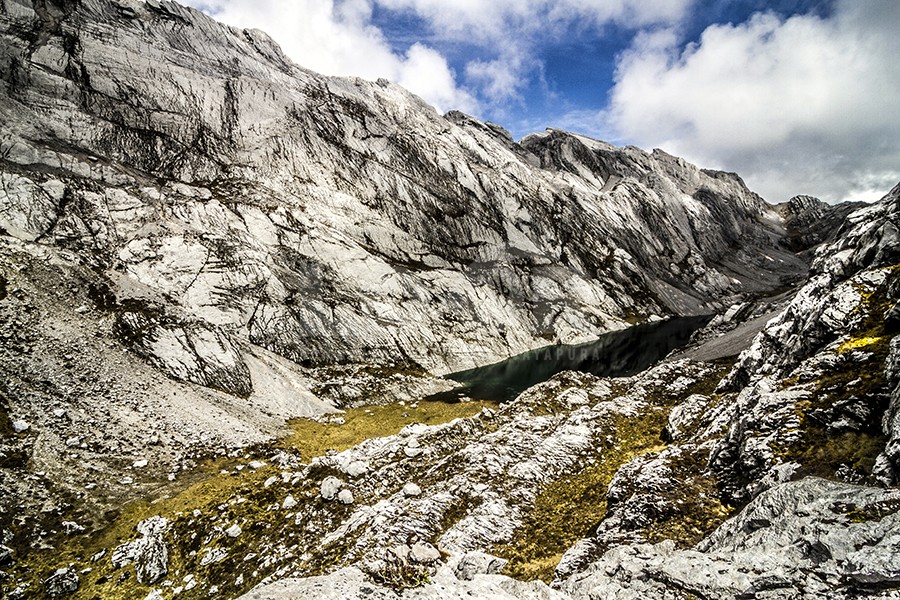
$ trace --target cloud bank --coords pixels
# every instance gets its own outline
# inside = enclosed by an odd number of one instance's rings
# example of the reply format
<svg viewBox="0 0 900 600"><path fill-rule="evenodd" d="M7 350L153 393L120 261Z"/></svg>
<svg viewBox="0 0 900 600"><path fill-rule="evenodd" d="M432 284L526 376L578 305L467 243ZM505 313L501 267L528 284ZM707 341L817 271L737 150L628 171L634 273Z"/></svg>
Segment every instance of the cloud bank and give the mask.
<svg viewBox="0 0 900 600"><path fill-rule="evenodd" d="M900 180L900 74L897 63L900 52L900 3L893 0L843 0L829 19L804 14L785 19L770 13L757 14L743 24L711 25L697 42L681 48L675 30L640 34L619 60L616 80L604 119L617 136L641 145L661 147L703 165L738 171L756 191L775 203L798 193L810 193L831 201L847 199L875 200Z"/></svg>
<svg viewBox="0 0 900 600"><path fill-rule="evenodd" d="M541 69L539 46L566 38L574 32L598 34L605 25L614 24L629 29L665 24L670 25L680 22L685 16L693 0L530 0L458 0L451 2L444 0L376 0L379 6L390 10L412 12L427 23L430 35L439 40L474 44L483 49L486 56L469 61L465 69L465 82L493 104L522 99L521 92Z"/></svg>

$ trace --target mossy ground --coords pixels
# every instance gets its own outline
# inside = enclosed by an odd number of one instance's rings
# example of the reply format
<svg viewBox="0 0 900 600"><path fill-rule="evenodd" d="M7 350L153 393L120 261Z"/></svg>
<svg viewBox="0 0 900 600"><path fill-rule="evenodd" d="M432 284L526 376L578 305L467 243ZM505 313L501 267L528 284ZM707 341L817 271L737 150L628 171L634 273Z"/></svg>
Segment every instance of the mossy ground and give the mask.
<svg viewBox="0 0 900 600"><path fill-rule="evenodd" d="M842 504L836 505L832 508L835 512L839 512L847 515L853 523L858 523L875 522L880 521L886 517L900 512L900 499L889 499L883 501L860 505L854 504Z"/></svg>
<svg viewBox="0 0 900 600"><path fill-rule="evenodd" d="M510 542L494 549L495 554L509 560L504 573L520 579L550 582L564 552L579 540L590 535L607 515L607 492L610 481L621 467L638 456L663 450L665 446L662 433L672 408L693 394L710 394L734 362L729 359L710 366L706 373L684 389L676 390L666 383L640 387L648 407L635 417L616 417L604 428L611 436L598 443L597 452L581 470L556 480L542 489ZM686 476L692 467L699 469L677 489L689 501L678 504L679 510L646 533L650 538L668 535L686 543L708 533L731 512L718 501L717 486L712 477L698 475L704 469L685 460L682 469ZM627 379L614 384L612 398L633 392Z"/></svg>
<svg viewBox="0 0 900 600"><path fill-rule="evenodd" d="M367 439L394 435L407 425L414 423L433 425L478 414L483 408L498 408L496 403L485 401L458 402L452 403L425 401L419 401L414 403L367 406L348 410L339 416L346 422L340 425L329 422L301 419L291 420L290 425L294 433L278 442L278 446L296 451L305 462L316 456L320 456L331 450L339 452L352 447Z"/></svg>
<svg viewBox="0 0 900 600"><path fill-rule="evenodd" d="M789 384L812 385L811 397L796 404L800 419L799 438L787 447L775 448L779 458L785 462L794 461L801 465L798 476L813 475L834 479L837 469L847 469L861 480L870 478L877 456L883 451L887 441L882 428L882 418L888 406L889 398L884 369L892 336L884 329L885 314L896 300L887 293L893 280L900 276L900 266L888 267L890 273L885 283L873 290L859 288L863 299L857 310L861 322L837 348L836 355L841 359L836 366L810 380L801 377L790 379ZM870 413L863 422L841 431L828 426L828 422L840 417L842 407L850 403L863 403Z"/></svg>
<svg viewBox="0 0 900 600"><path fill-rule="evenodd" d="M676 510L650 525L645 533L646 539L654 544L668 539L674 541L677 547L685 548L694 546L722 523L734 512L734 508L723 503L718 492L718 481L705 470L709 452L696 448L685 448L678 456L667 462L672 471L671 478L677 484L673 487L675 491L670 499Z"/></svg>
<svg viewBox="0 0 900 600"><path fill-rule="evenodd" d="M660 433L666 422L667 411L656 408L634 419L616 418L609 428L615 435L598 453L592 463L580 471L550 483L537 496L522 525L517 529L511 542L495 550L498 555L509 560L505 573L516 578L528 580L540 579L549 582L564 552L598 525L607 514L606 494L609 483L620 467L639 455L661 449Z"/></svg>
<svg viewBox="0 0 900 600"><path fill-rule="evenodd" d="M209 582L217 582L221 595L236 596L299 558L288 552L274 550L304 545L304 537L314 538L337 526L352 509L335 502L328 512L328 520L310 528L300 515L313 515L322 501L318 494L318 477L311 477L286 491L282 485L263 486L264 480L281 472L272 465L256 470L236 467L255 459L268 460L268 456L280 450L292 451L305 462L331 451L342 451L367 439L392 435L411 423L438 424L479 413L484 407L497 407L489 402L444 403L419 401L415 407L399 405L360 407L343 413L344 424L299 419L291 423L294 434L273 444L254 448L240 458L207 460L192 475L194 482L170 488L167 494L152 499L138 498L111 513L109 525L97 532L55 538L53 550L17 548L16 564L9 572L10 582L28 582L27 597L43 597L42 580L61 567L72 565L80 572L81 584L73 599L143 600L155 586L137 583L133 565L115 569L110 561L110 551L120 544L137 538L136 523L158 514L172 521L165 538L169 548L169 572L166 578L176 587L184 585L183 578L189 574L205 584L182 592L178 598L209 598ZM323 570L340 557L334 548L302 557L305 563ZM215 547L228 551L226 559L205 565L200 564L206 551ZM299 503L288 515L278 507L289 492ZM236 538L230 538L222 532L229 524L238 524L244 531ZM107 553L94 563L90 558L104 549ZM260 558L267 555L279 557L268 564ZM235 579L240 572L245 574L239 585ZM256 555L252 563L245 562L246 557Z"/></svg>

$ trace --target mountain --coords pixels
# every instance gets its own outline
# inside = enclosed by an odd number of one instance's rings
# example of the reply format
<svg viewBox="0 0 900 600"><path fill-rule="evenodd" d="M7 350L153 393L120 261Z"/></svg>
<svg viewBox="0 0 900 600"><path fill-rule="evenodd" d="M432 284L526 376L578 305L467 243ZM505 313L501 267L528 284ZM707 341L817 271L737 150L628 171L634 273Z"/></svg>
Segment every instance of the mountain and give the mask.
<svg viewBox="0 0 900 600"><path fill-rule="evenodd" d="M895 485L898 469L896 362L898 189L873 206L830 206L804 196L774 207L748 189L737 174L701 169L662 151L623 148L556 129L515 141L501 127L455 112L443 115L394 83L322 76L294 65L265 33L227 27L192 9L159 0L0 0L0 478L0 585L11 597L68 593L142 597L212 595L238 596L258 584L293 575L273 593L293 597L322 585L360 587L387 598L413 583L461 587L485 597L588 597L626 588L641 597L666 597L676 588L703 597L733 597L754 589L796 590L820 575L829 591L896 587L890 538L875 535L894 518L895 492L801 477ZM502 406L428 403L423 398L454 386L442 375L492 363L545 345L587 342L606 332L666 317L718 314L685 355L626 379L562 373ZM857 537L872 556L829 545L821 503L806 509L813 497L849 503L832 529L841 536L866 517ZM753 573L741 572L734 544L744 544L763 511L782 537L752 547ZM820 533L805 540L819 570L789 568L799 524L792 518L803 511ZM707 583L675 568L696 559L730 575ZM556 580L557 589L490 574L507 561L507 574ZM777 585L761 582L771 553L786 573ZM403 594L439 594L426 586Z"/></svg>
<svg viewBox="0 0 900 600"><path fill-rule="evenodd" d="M188 357L172 358L134 337L135 345L180 378L246 395L252 385L234 347L236 368L225 371L188 348L194 338L215 339L230 352L236 337L304 364L351 362L404 362L442 373L480 365L549 343L582 341L646 317L713 312L736 299L796 282L806 267L781 245L786 233L779 215L732 174L704 171L664 153L619 148L556 130L515 143L504 133L455 112L443 117L406 91L389 83L321 77L291 64L264 34L227 28L196 12L171 3L85 2L31 8L29 3L4 3L3 112L5 123L3 229L16 238L73 250L87 262L118 304L133 306L120 320L121 328L186 338ZM159 315L166 325L148 322L142 311Z"/></svg>

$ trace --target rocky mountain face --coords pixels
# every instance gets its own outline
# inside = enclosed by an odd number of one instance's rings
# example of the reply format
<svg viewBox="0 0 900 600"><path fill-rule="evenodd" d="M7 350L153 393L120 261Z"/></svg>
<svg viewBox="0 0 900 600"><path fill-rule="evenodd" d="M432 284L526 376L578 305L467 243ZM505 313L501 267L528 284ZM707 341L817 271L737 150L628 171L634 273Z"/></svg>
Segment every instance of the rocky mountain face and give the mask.
<svg viewBox="0 0 900 600"><path fill-rule="evenodd" d="M700 169L664 152L622 148L555 129L516 142L501 128L454 112L443 116L393 83L324 77L298 67L262 32L233 29L175 3L155 0L0 0L0 589L9 596L304 598L333 596L526 598L837 597L895 594L900 585L896 528L900 467L900 307L900 187L874 205L832 207L805 196L774 208L746 188L738 175ZM490 363L542 345L585 341L607 331L659 317L720 313L683 354L627 379L563 373L502 405L429 403L423 398L453 386L439 375Z"/></svg>
<svg viewBox="0 0 900 600"><path fill-rule="evenodd" d="M3 5L2 112L4 120L2 228L13 238L72 250L93 270L117 314L119 336L175 377L246 396L253 385L239 347L243 340L304 364L348 362L406 362L440 373L481 365L548 343L581 341L648 316L712 312L738 298L795 282L806 266L780 244L785 235L781 218L734 175L701 170L664 153L619 148L561 132L532 136L517 145L500 132L455 112L443 117L405 91L388 83L323 77L293 66L263 33L229 29L196 12L167 2L92 1L32 3L6 0Z"/></svg>
<svg viewBox="0 0 900 600"><path fill-rule="evenodd" d="M786 242L789 247L802 253L828 240L843 223L847 216L853 211L862 207L862 203L853 203L847 202L837 206L828 205L817 198L805 195L792 197L788 202L774 206L776 210L783 218L788 234Z"/></svg>
<svg viewBox="0 0 900 600"><path fill-rule="evenodd" d="M893 598L900 587L898 444L900 293L900 184L882 202L852 213L834 242L819 249L809 280L734 362L669 361L632 378L604 379L567 372L531 389L500 410L438 428L410 427L397 436L368 443L312 463L302 477L321 478L321 467L330 465L336 485L352 491L361 502L330 534L307 541L305 559L338 555L342 570L312 577L291 578L291 574L317 572L301 562L285 563L276 581L247 593L242 599L340 597L416 598L446 597L574 599L601 598ZM432 575L423 586L402 590L370 581L393 583L394 573L415 581L422 572ZM521 580L551 568L553 587ZM436 546L451 557L444 562L420 551ZM701 346L717 342L715 335L699 337ZM415 480L415 494L407 493L407 480ZM410 446L422 450L411 456L401 451ZM360 476L349 465L366 464ZM411 460L427 468L410 468Z"/></svg>

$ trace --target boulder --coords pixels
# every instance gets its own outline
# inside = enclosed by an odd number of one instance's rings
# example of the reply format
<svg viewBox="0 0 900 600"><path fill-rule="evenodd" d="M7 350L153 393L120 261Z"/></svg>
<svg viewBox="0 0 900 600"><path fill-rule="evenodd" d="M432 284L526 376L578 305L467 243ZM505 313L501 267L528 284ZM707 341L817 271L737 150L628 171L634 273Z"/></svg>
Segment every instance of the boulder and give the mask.
<svg viewBox="0 0 900 600"><path fill-rule="evenodd" d="M146 584L151 584L160 581L168 572L168 547L163 537L169 526L169 521L162 517L156 516L140 522L135 529L143 536L134 541L120 545L113 551L111 559L114 566L120 567L134 562L138 582Z"/></svg>

